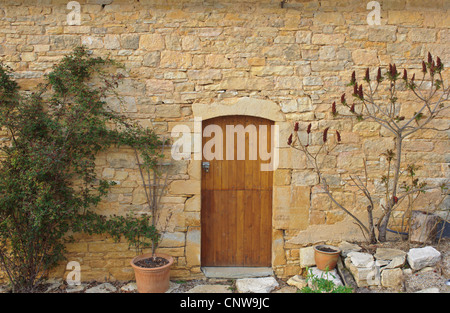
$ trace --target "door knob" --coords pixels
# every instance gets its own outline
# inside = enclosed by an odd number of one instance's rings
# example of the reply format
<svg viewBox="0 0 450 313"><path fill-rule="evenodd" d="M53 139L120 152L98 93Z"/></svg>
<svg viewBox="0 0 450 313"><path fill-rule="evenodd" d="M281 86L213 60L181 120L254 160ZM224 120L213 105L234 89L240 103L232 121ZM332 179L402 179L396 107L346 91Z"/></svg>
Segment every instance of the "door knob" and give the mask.
<svg viewBox="0 0 450 313"><path fill-rule="evenodd" d="M208 173L210 168L210 162L202 162L202 169L206 170L204 171Z"/></svg>

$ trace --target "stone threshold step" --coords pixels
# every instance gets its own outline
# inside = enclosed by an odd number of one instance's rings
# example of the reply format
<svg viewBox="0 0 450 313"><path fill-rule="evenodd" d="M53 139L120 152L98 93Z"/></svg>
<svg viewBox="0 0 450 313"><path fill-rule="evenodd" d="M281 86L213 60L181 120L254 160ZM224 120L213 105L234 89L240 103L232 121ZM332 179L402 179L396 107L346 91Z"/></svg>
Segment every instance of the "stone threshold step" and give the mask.
<svg viewBox="0 0 450 313"><path fill-rule="evenodd" d="M265 277L272 276L274 275L273 271L271 267L202 267L201 269L204 274L207 278L222 278L235 279L244 278Z"/></svg>

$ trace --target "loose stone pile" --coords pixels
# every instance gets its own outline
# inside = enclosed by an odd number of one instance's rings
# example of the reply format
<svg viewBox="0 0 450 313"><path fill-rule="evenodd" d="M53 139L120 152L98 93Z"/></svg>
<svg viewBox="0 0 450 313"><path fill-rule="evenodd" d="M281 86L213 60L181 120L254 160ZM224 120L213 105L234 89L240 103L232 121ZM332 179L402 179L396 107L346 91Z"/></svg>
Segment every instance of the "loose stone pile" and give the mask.
<svg viewBox="0 0 450 313"><path fill-rule="evenodd" d="M385 248L377 248L375 254L365 252L361 252L362 248L357 245L351 244L343 241L339 246L343 263L338 263L338 270L343 271L348 270L351 274L357 287L383 287L397 289L404 287L405 276L427 268L436 266L441 259L441 253L431 246L420 248L413 248L406 252L399 249ZM314 256L314 251L312 247L300 248L300 263L303 268L310 267L315 265ZM289 280L287 284L300 287L305 285L305 283L298 274Z"/></svg>

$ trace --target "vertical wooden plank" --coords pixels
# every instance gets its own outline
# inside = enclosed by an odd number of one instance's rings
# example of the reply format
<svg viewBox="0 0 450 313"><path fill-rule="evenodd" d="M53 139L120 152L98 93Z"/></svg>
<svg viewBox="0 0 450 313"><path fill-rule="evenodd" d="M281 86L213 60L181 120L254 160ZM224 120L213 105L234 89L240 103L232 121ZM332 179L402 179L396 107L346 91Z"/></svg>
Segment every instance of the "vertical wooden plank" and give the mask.
<svg viewBox="0 0 450 313"><path fill-rule="evenodd" d="M272 190L261 190L261 221L260 236L261 240L260 249L261 251L260 266L271 266L272 244L272 209L271 211L272 203Z"/></svg>
<svg viewBox="0 0 450 313"><path fill-rule="evenodd" d="M243 244L246 240L245 235L245 192L244 190L236 190L236 202L237 200L236 207L236 244L236 266L244 266L245 262L244 261L245 257L244 256L244 252L247 246Z"/></svg>
<svg viewBox="0 0 450 313"><path fill-rule="evenodd" d="M252 266L252 259L253 235L252 237L253 229L252 203L252 193L245 189L244 194L244 235L242 239L244 242L244 266Z"/></svg>
<svg viewBox="0 0 450 313"><path fill-rule="evenodd" d="M260 247L261 243L261 236L260 232L261 226L261 194L260 190L253 190L249 192L252 194L252 235L251 233L252 239L252 247L251 266L260 266L260 256L262 252Z"/></svg>

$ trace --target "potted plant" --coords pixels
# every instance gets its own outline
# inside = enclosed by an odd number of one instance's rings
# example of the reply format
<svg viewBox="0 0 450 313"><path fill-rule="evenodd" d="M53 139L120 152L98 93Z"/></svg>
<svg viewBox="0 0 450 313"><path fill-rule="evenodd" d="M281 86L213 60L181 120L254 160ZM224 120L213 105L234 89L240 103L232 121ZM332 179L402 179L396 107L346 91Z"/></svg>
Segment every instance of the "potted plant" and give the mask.
<svg viewBox="0 0 450 313"><path fill-rule="evenodd" d="M173 257L164 253L157 253L156 250L160 239L160 235L156 229L156 219L159 213L160 201L168 186L168 170L170 163L164 162L160 159L156 164L151 164L154 160L148 159L143 154L143 162L140 161L137 147L135 151L136 158L144 188L148 205L151 211L151 225L145 229L147 237L151 240L151 253L141 254L132 259L130 263L134 270L137 287L139 293L163 293L168 290L170 281L170 269L174 261ZM162 151L160 156L164 156L164 150L166 141L162 141L161 147ZM138 248L144 248L149 247L149 242L141 242L144 246ZM170 218L172 214L168 214L165 225L166 227ZM144 170L148 179L147 183L144 177ZM136 250L142 252L142 249Z"/></svg>
<svg viewBox="0 0 450 313"><path fill-rule="evenodd" d="M334 269L335 268L341 251L339 248L329 245L318 245L314 246L314 255L317 268L324 271L327 270L329 271Z"/></svg>

